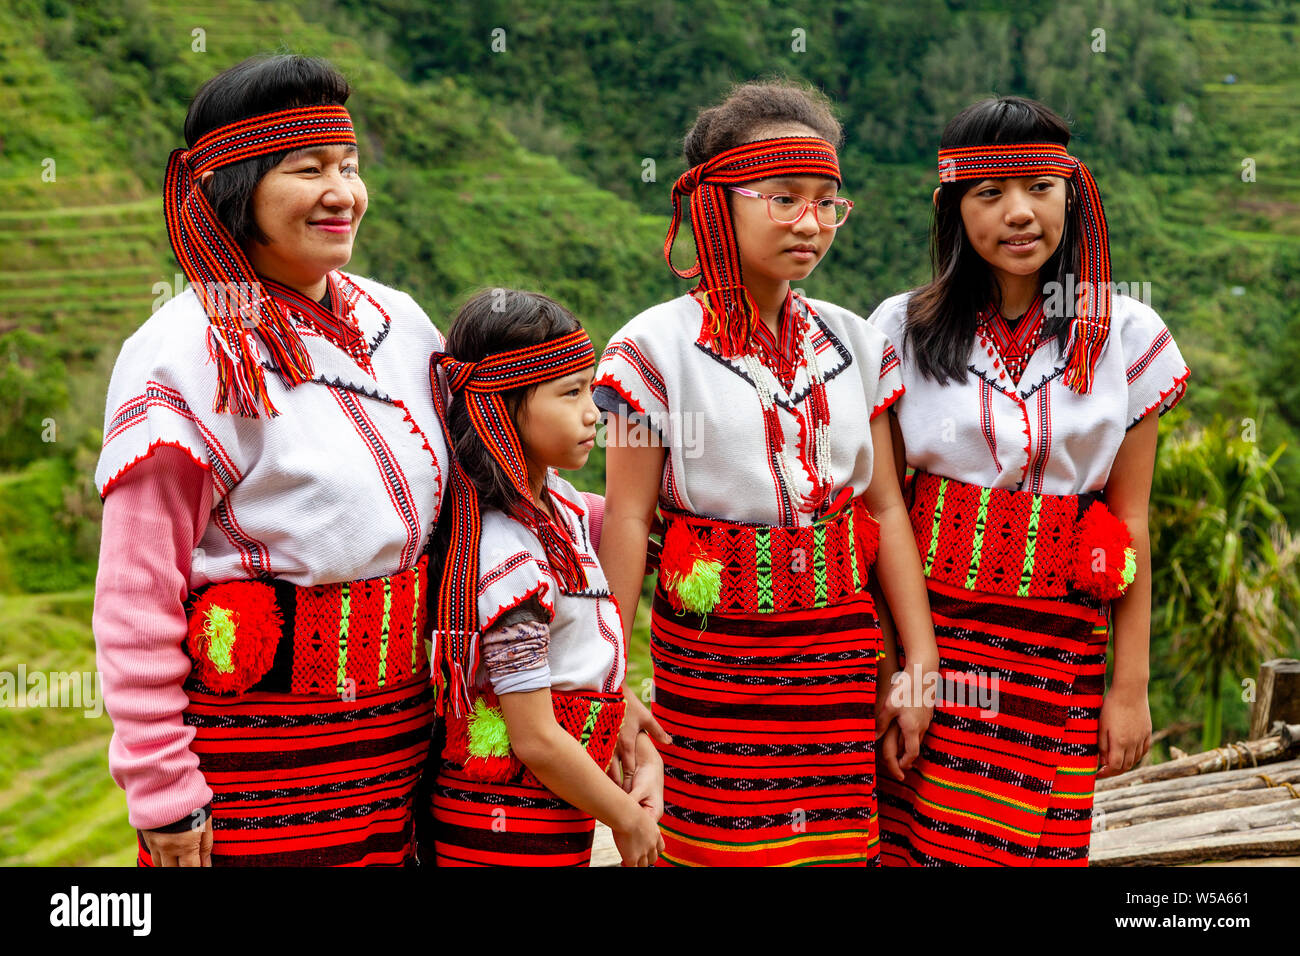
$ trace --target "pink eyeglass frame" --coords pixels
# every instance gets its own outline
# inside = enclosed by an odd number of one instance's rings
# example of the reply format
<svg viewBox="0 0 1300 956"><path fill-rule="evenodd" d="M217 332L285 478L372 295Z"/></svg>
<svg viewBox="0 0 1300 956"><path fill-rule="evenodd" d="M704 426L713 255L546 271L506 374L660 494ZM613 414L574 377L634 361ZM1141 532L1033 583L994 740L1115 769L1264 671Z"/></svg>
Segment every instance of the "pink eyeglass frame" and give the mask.
<svg viewBox="0 0 1300 956"><path fill-rule="evenodd" d="M727 186L729 190L751 198L759 198L765 200L765 207L772 222L781 225L792 225L801 221L810 206L823 200L819 199L812 199L796 194L781 192L766 194L735 186ZM789 196L801 200L803 204L798 213L793 219L786 221L777 220L773 214L770 199L777 196ZM854 206L853 201L842 197L821 197L841 201L847 205L847 210L843 219L833 224L825 224L814 212L814 217L821 227L836 229L843 225L849 217Z"/></svg>

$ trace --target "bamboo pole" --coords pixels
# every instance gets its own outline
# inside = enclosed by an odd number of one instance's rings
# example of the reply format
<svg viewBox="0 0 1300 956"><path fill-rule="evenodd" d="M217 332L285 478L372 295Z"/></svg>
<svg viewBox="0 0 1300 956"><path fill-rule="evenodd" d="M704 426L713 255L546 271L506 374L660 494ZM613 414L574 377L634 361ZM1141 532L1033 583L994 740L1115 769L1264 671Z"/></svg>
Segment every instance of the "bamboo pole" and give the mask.
<svg viewBox="0 0 1300 956"><path fill-rule="evenodd" d="M1114 830L1103 830L1093 835L1091 845L1097 849L1108 849L1121 846L1133 849L1156 846L1222 833L1230 833L1288 825L1300 839L1300 801L1289 800L1240 809L1227 809L1141 823Z"/></svg>
<svg viewBox="0 0 1300 956"><path fill-rule="evenodd" d="M1296 799L1298 798L1285 788L1265 788L1261 789L1233 789L1225 792L1209 794L1198 794L1182 799L1177 799L1115 811L1103 810L1094 812L1094 826L1106 831L1123 829L1152 821L1174 817L1188 817L1200 814L1236 808L1244 808Z"/></svg>
<svg viewBox="0 0 1300 956"><path fill-rule="evenodd" d="M1262 739L1235 743L1224 747L1155 765L1140 767L1119 775L1098 780L1096 788L1097 792L1109 791L1146 783L1251 766L1283 758L1300 742L1300 724L1282 728L1282 732Z"/></svg>
<svg viewBox="0 0 1300 956"><path fill-rule="evenodd" d="M1090 866L1129 866L1185 864L1263 856L1282 856L1300 853L1300 830L1293 826L1282 826L1239 833L1220 834L1177 841L1157 846L1117 846L1090 852Z"/></svg>
<svg viewBox="0 0 1300 956"><path fill-rule="evenodd" d="M1094 807L1109 813L1148 804L1240 789L1247 790L1287 784L1300 786L1300 757L1289 761L1267 764L1257 768L1248 768L1180 778L1100 791L1095 795Z"/></svg>

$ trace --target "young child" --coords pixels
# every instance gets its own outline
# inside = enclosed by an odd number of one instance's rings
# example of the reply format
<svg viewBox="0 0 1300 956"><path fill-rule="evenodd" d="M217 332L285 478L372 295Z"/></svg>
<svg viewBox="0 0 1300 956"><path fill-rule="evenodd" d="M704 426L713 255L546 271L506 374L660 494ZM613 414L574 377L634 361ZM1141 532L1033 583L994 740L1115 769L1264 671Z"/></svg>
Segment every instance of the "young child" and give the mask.
<svg viewBox="0 0 1300 956"><path fill-rule="evenodd" d="M612 338L598 368L596 401L607 413L607 503L600 555L630 628L646 564L647 539L657 503L666 523L651 622L655 721L673 737L661 751L666 766L663 865L865 865L879 861L874 737L896 718L913 757L930 716L923 705L898 709L876 692L876 661L882 639L867 578L879 549L877 572L909 654L938 663L919 563L894 469L884 410L903 392L894 352L886 337L842 306L805 298L790 286L811 275L853 205L838 195L840 128L823 95L789 82L737 86L722 104L703 111L684 141L689 168L673 187L674 217L665 252L668 257L687 200L700 264L680 277L701 276L695 291L640 313ZM629 704L629 730L656 726Z"/></svg>
<svg viewBox="0 0 1300 956"><path fill-rule="evenodd" d="M500 289L480 294L465 304L450 330L446 353L435 357L452 395L446 418L457 462L453 472L451 534L438 601L436 638L447 667L446 743L432 798L437 865L587 866L596 818L610 826L624 866L652 866L662 845L656 825L662 799L661 764L647 737L641 741L629 793L607 774L622 723L625 646L619 610L598 563L586 500L554 470L582 468L594 444L598 414L591 397L595 350L576 319L559 304L540 294Z"/></svg>
<svg viewBox="0 0 1300 956"><path fill-rule="evenodd" d="M906 397L893 407L897 460L915 468L910 504L938 639L944 688L920 757L905 776L882 782L882 853L887 865L1087 865L1094 778L1133 767L1149 748L1151 725L1147 696L1151 579L1147 514L1159 415L1181 400L1189 372L1166 326L1149 305L1111 291L1105 216L1088 167L1068 153L1069 126L1041 103L1008 96L976 103L953 118L942 134L933 221L934 279L921 289L885 300L869 320L898 345ZM1108 625L1114 628L1114 675L1103 701Z"/></svg>

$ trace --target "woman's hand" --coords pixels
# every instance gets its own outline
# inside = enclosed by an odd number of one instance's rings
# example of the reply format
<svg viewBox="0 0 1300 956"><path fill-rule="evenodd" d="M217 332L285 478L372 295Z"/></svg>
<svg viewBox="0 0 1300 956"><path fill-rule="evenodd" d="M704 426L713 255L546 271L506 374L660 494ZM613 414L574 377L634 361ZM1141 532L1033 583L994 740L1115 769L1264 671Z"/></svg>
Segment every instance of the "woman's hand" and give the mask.
<svg viewBox="0 0 1300 956"><path fill-rule="evenodd" d="M1100 769L1097 776L1101 778L1120 774L1137 765L1150 749L1152 726L1146 684L1113 684L1104 697L1100 715L1098 741Z"/></svg>
<svg viewBox="0 0 1300 956"><path fill-rule="evenodd" d="M156 867L211 867L211 851L213 843L212 815L208 815L203 828L176 833L147 830L140 831Z"/></svg>
<svg viewBox="0 0 1300 956"><path fill-rule="evenodd" d="M653 743L666 746L672 744L672 737L667 734L653 717L648 709L626 683L623 691L626 704L626 712L620 733L617 754L622 773L622 781L625 791L631 792L632 783L638 769L638 736L642 730L646 731Z"/></svg>
<svg viewBox="0 0 1300 956"><path fill-rule="evenodd" d="M648 734L643 734L637 736L637 760L635 773L631 777L629 795L651 815L652 820L658 823L664 812L663 786L664 782L664 765Z"/></svg>

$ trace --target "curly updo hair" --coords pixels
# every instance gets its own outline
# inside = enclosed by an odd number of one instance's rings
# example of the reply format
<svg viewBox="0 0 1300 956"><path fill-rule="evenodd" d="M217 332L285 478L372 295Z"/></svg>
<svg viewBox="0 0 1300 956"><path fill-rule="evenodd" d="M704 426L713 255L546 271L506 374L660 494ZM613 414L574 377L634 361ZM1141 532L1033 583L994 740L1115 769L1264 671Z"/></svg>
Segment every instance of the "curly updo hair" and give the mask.
<svg viewBox="0 0 1300 956"><path fill-rule="evenodd" d="M701 110L684 140L683 151L688 164L696 166L729 149L760 138L768 131L792 124L805 125L838 149L844 140L842 126L834 115L831 102L821 91L804 82L781 78L736 84L721 103Z"/></svg>

